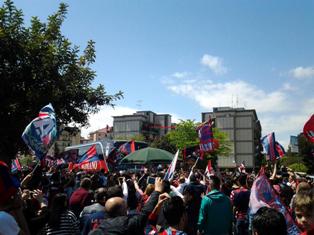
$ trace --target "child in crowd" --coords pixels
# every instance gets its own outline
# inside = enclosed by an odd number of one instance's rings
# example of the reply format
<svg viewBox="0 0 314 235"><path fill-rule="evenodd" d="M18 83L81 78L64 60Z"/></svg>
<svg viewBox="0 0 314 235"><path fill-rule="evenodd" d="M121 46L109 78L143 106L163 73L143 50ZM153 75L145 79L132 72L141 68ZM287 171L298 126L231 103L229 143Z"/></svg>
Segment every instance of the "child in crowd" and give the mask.
<svg viewBox="0 0 314 235"><path fill-rule="evenodd" d="M314 235L314 190L313 188L310 190L308 190L297 193L294 200L294 209L297 221L304 231L301 235Z"/></svg>

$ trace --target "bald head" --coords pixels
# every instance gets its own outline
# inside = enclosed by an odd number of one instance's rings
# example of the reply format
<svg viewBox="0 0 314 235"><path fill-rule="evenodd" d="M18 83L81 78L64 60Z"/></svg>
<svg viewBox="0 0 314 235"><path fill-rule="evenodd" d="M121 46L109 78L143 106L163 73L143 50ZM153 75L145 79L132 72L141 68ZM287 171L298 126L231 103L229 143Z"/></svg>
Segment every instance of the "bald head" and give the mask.
<svg viewBox="0 0 314 235"><path fill-rule="evenodd" d="M107 202L105 204L105 211L108 213L109 217L114 217L123 216L127 215L127 206L125 200L120 197L114 197L107 200Z"/></svg>

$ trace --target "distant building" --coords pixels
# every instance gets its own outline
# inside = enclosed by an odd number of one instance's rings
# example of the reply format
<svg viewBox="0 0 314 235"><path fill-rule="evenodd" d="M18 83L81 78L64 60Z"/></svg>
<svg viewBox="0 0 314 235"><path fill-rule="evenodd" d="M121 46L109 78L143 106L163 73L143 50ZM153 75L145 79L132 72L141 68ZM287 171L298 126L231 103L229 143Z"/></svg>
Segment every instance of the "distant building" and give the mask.
<svg viewBox="0 0 314 235"><path fill-rule="evenodd" d="M76 145L80 144L81 138L81 132L79 131L73 132L75 133L70 133L70 132L66 130L62 130L55 144L53 150L52 148L52 153L59 153L63 152L65 148L72 145Z"/></svg>
<svg viewBox="0 0 314 235"><path fill-rule="evenodd" d="M151 111L138 111L132 115L114 116L113 119L113 130L114 138L121 137L126 139L133 136L138 135L142 135L148 139L151 139L158 136L163 136L167 134L171 129L171 115L167 114L157 114Z"/></svg>
<svg viewBox="0 0 314 235"><path fill-rule="evenodd" d="M113 127L109 127L108 125L104 128L100 129L93 132L89 133L89 140L92 141L97 141L105 138L109 138L112 137L113 129Z"/></svg>
<svg viewBox="0 0 314 235"><path fill-rule="evenodd" d="M291 151L291 153L299 153L298 143L298 139L297 136L290 136L290 140L289 147Z"/></svg>
<svg viewBox="0 0 314 235"><path fill-rule="evenodd" d="M206 112L202 113L202 122L207 121L210 116L214 123L215 127L219 128L223 132L227 133L229 137L231 146L231 152L229 156L218 156L218 164L220 167L231 168L244 162L246 166L251 168L255 167L255 160L258 153L259 146L261 135L261 126L256 113L254 109L247 110L243 108L219 107L215 107L212 112Z"/></svg>

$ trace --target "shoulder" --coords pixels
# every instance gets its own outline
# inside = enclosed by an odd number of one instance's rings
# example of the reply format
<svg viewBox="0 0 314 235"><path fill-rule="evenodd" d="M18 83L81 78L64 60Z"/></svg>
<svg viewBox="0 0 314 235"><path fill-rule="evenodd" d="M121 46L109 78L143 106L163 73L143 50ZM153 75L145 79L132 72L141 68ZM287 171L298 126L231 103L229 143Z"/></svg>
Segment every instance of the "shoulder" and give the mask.
<svg viewBox="0 0 314 235"><path fill-rule="evenodd" d="M7 226L0 226L0 234L13 235L15 235L19 233L20 231L20 229L16 221L13 216L8 213L4 212L5 211L0 211L0 224L4 224Z"/></svg>

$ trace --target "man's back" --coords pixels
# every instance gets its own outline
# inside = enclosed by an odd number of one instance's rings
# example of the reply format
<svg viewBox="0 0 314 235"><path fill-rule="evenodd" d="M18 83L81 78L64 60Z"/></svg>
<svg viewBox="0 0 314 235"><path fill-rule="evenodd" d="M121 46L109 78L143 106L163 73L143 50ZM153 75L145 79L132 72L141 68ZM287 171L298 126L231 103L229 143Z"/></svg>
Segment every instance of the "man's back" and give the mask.
<svg viewBox="0 0 314 235"><path fill-rule="evenodd" d="M213 190L205 196L202 200L201 205L199 216L198 225L199 230L205 234L210 235L210 234L217 235L221 235L228 234L231 229L232 221L232 213L231 204L229 198L222 193L217 190Z"/></svg>

